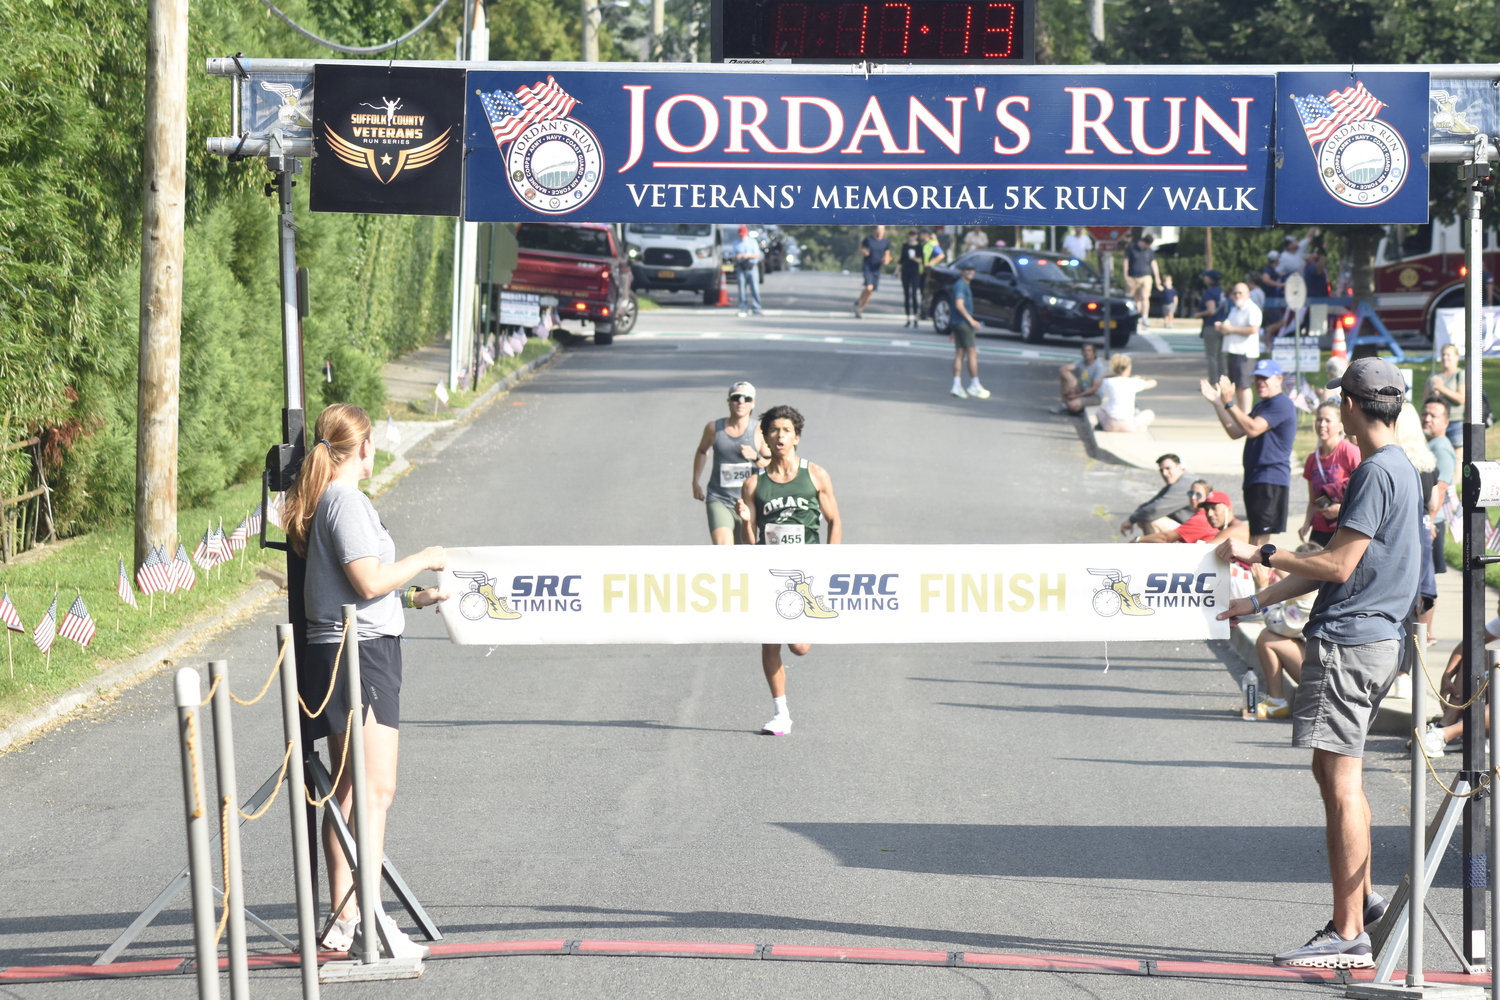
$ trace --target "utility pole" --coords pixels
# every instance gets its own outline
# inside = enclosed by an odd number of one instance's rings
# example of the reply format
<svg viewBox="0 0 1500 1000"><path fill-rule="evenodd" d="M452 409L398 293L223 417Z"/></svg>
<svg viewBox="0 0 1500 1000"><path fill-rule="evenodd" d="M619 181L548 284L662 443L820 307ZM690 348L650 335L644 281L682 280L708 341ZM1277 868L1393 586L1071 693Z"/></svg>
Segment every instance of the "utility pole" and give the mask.
<svg viewBox="0 0 1500 1000"><path fill-rule="evenodd" d="M601 21L601 15L597 0L582 0L582 62L599 62L598 34Z"/></svg>
<svg viewBox="0 0 1500 1000"><path fill-rule="evenodd" d="M176 543L181 308L185 217L186 107L188 47L188 0L148 0L146 114L143 179L142 255L140 298L136 486L134 559L138 568L153 545L164 545L171 554Z"/></svg>
<svg viewBox="0 0 1500 1000"><path fill-rule="evenodd" d="M1105 40L1105 0L1091 0L1090 9L1091 34L1096 43L1102 45Z"/></svg>
<svg viewBox="0 0 1500 1000"><path fill-rule="evenodd" d="M651 27L651 48L649 56L650 61L664 61L664 0L653 0L652 4Z"/></svg>
<svg viewBox="0 0 1500 1000"><path fill-rule="evenodd" d="M450 356L448 388L456 391L460 376L469 370L474 327L476 268L478 241L478 224L466 221L461 217L456 220L453 288L451 314ZM489 34L482 0L465 0L463 29L458 44L456 56L461 61L474 60L487 61L489 53Z"/></svg>

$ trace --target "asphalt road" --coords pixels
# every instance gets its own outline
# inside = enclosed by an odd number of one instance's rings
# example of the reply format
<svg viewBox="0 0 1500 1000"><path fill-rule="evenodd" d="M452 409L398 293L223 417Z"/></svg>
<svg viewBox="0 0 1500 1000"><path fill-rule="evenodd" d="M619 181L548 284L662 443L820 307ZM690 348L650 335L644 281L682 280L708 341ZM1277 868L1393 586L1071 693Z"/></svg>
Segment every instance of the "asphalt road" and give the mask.
<svg viewBox="0 0 1500 1000"><path fill-rule="evenodd" d="M452 941L603 938L907 947L1102 956L1253 961L1302 942L1329 917L1321 811L1303 753L1289 749L1286 724L1240 722L1224 651L1196 642L1116 645L1084 644L817 647L790 668L793 737L756 736L770 709L755 649L732 646L450 647L435 616L409 613L401 785L390 819L387 851ZM403 553L428 544L705 544L706 522L688 489L692 447L734 379L754 381L762 406L791 402L807 416L802 453L831 470L850 542L1109 541L1118 518L1150 490L1152 474L1089 461L1071 420L1046 415L1055 360L987 353L983 378L996 395L984 402L950 398L944 352L913 343L897 322L788 316L749 321L701 310L642 314L639 335L576 350L417 459L418 467L376 504ZM92 960L186 861L169 677L163 674L0 760L6 802L0 812L0 967ZM534 957L432 962L421 980L363 986L360 997L991 997L1252 998L1271 992L1330 995L1329 988L975 970L655 958ZM294 931L285 812L280 804L244 834L248 904L287 933ZM1376 883L1390 887L1404 865L1405 762L1396 739L1376 738L1366 767L1376 826ZM274 608L208 642L190 660L232 659L237 693L253 693L272 661L272 624L285 616ZM279 709L272 699L235 713L242 792L274 772L280 759ZM191 997L191 978L0 987L6 998ZM187 907L179 900L126 957L177 956L191 951ZM1456 925L1456 878L1446 870L1430 902L1449 927ZM253 978L256 996L295 997L296 976L270 972ZM841 296L840 276L823 276L824 296ZM1429 962L1451 969L1435 933ZM1016 342L985 338L994 351L1020 350Z"/></svg>

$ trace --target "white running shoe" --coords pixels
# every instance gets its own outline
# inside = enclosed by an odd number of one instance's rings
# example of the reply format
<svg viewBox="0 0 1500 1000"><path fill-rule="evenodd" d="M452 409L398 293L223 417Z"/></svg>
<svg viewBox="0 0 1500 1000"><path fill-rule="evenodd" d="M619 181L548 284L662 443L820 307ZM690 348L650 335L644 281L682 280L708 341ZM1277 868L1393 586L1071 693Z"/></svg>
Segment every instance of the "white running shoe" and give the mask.
<svg viewBox="0 0 1500 1000"><path fill-rule="evenodd" d="M351 950L360 921L358 912L349 920L336 919L323 937L321 943L325 950L347 953Z"/></svg>
<svg viewBox="0 0 1500 1000"><path fill-rule="evenodd" d="M968 394L962 386L955 386L950 390L950 394L959 398L967 398Z"/></svg>
<svg viewBox="0 0 1500 1000"><path fill-rule="evenodd" d="M792 720L786 712L780 712L762 727L761 734L777 736L789 735L792 727Z"/></svg>
<svg viewBox="0 0 1500 1000"><path fill-rule="evenodd" d="M1429 758L1443 757L1445 753L1445 745L1446 741L1443 735L1443 731L1440 727L1431 726L1423 734L1423 746Z"/></svg>
<svg viewBox="0 0 1500 1000"><path fill-rule="evenodd" d="M413 940L399 928L391 918L382 910L377 910L377 919L383 930L390 949L392 958L403 959L427 959L431 953L428 947Z"/></svg>
<svg viewBox="0 0 1500 1000"><path fill-rule="evenodd" d="M968 395L976 398L985 399L991 396L990 391L981 386L976 386L972 383L967 390Z"/></svg>

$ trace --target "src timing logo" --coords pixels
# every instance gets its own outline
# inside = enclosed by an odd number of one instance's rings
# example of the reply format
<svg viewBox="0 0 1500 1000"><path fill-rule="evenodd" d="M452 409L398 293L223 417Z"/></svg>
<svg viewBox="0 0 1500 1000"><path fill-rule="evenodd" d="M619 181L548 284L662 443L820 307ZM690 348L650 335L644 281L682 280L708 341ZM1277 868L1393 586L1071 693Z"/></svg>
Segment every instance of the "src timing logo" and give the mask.
<svg viewBox="0 0 1500 1000"><path fill-rule="evenodd" d="M775 599L775 609L783 618L794 619L800 616L817 619L826 619L838 617L838 612L827 608L823 597L812 593L812 578L797 570L783 570L771 569L771 574L784 580L784 588L779 590Z"/></svg>
<svg viewBox="0 0 1500 1000"><path fill-rule="evenodd" d="M1089 568L1088 573L1101 578L1101 585L1093 593L1091 601L1094 612L1106 618L1122 613L1128 616L1150 616L1161 608L1214 607L1218 574L1214 572L1192 573L1148 573L1144 592L1131 592L1129 578L1116 569Z"/></svg>
<svg viewBox="0 0 1500 1000"><path fill-rule="evenodd" d="M486 113L498 148L505 160L507 181L518 199L534 210L551 216L569 213L589 202L602 181L603 157L598 138L582 123L568 116L579 101L567 94L550 75L546 82L522 87L513 93L500 90L489 93L477 92Z"/></svg>
<svg viewBox="0 0 1500 1000"><path fill-rule="evenodd" d="M1355 86L1330 92L1325 96L1291 97L1318 165L1319 178L1326 190L1337 200L1352 207L1371 207L1385 202L1399 191L1408 174L1409 156L1405 143L1396 131L1377 117L1386 106L1359 82Z"/></svg>
<svg viewBox="0 0 1500 1000"><path fill-rule="evenodd" d="M522 618L521 614L510 609L505 596L497 596L494 591L495 577L481 572L454 572L455 577L468 581L468 589L461 597L459 603L460 613L469 620L476 621L486 618L508 620Z"/></svg>
<svg viewBox="0 0 1500 1000"><path fill-rule="evenodd" d="M382 97L379 104L362 103L359 107L371 109L367 112L356 110L348 114L344 129L351 136L347 139L325 121L324 130L331 150L339 160L358 169L367 169L382 185L389 184L405 171L419 169L435 161L448 147L451 127L435 138L414 147L410 144L426 137L426 114L418 113L399 114L403 106L401 98L390 99Z"/></svg>

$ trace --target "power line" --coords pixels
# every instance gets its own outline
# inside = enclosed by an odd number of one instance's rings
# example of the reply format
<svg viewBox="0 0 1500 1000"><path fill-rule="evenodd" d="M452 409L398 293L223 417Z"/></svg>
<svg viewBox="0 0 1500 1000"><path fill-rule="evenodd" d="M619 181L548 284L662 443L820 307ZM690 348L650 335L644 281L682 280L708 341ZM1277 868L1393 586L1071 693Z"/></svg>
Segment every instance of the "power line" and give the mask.
<svg viewBox="0 0 1500 1000"><path fill-rule="evenodd" d="M321 37L302 27L274 5L273 0L261 0L265 7L287 25L308 39L342 53L355 54L373 54L393 49L428 27L446 6L448 0L441 0L430 14L410 31L396 39L376 46L362 47L346 46Z"/></svg>

